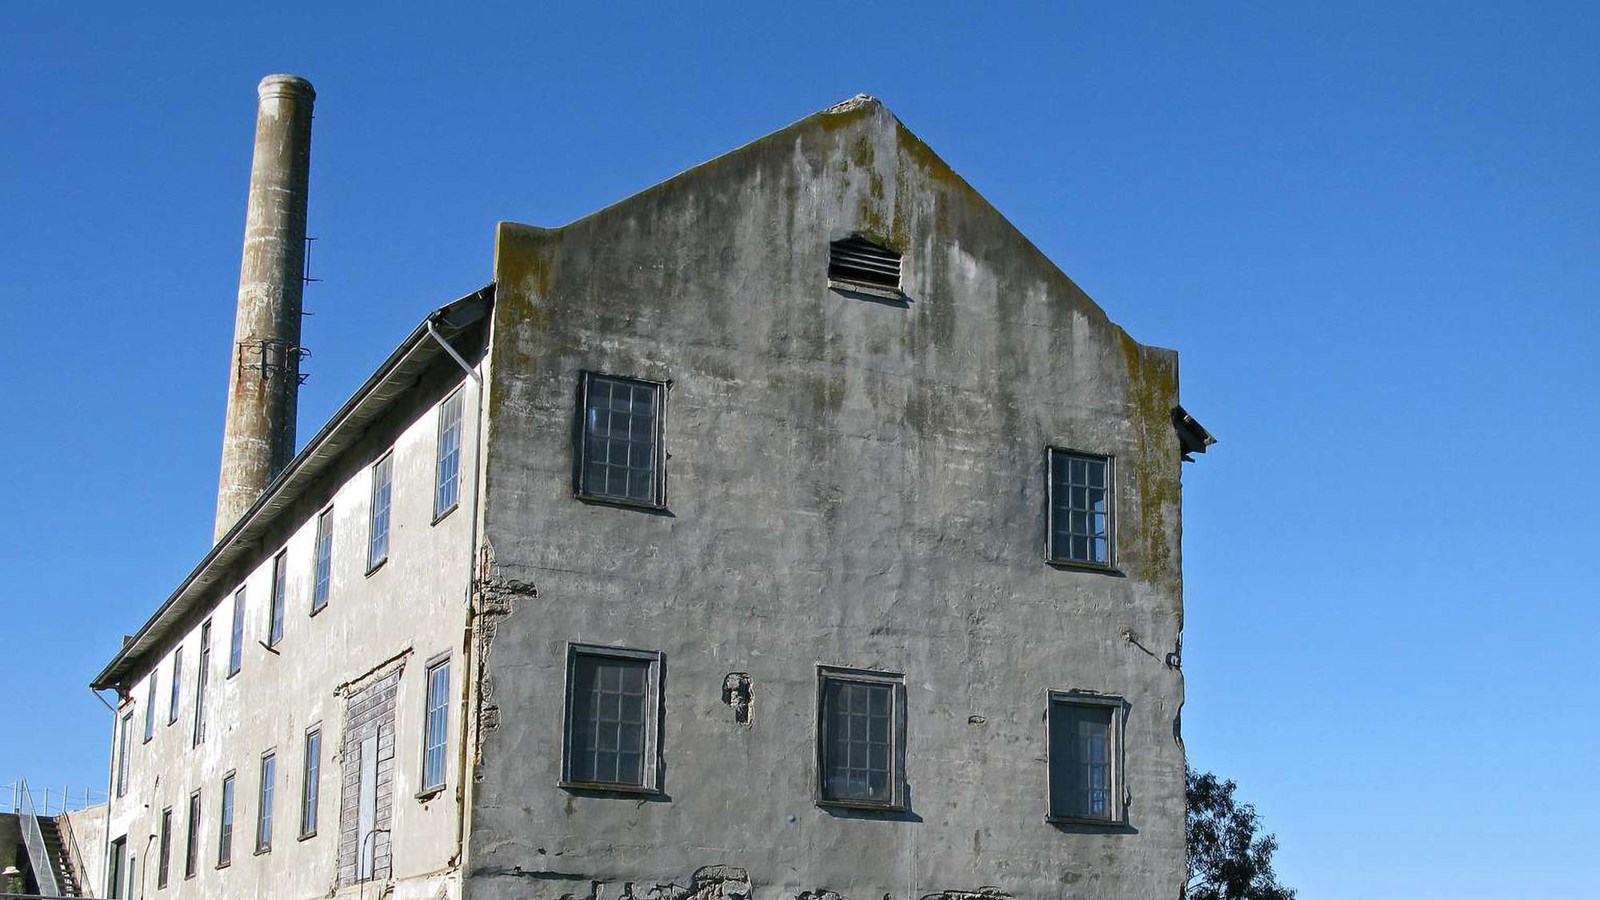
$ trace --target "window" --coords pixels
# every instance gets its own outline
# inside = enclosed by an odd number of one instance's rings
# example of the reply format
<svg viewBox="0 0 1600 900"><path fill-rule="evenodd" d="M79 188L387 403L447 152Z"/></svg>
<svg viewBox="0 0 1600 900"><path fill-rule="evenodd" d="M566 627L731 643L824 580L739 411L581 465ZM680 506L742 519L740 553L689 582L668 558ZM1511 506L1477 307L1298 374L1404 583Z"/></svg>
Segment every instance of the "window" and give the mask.
<svg viewBox="0 0 1600 900"><path fill-rule="evenodd" d="M144 722L143 741L148 742L153 739L157 691L157 670L152 670L148 681L146 702L144 712Z"/></svg>
<svg viewBox="0 0 1600 900"><path fill-rule="evenodd" d="M1112 565L1112 500L1113 470L1111 458L1052 448L1049 452L1049 559L1054 562L1105 567Z"/></svg>
<svg viewBox="0 0 1600 900"><path fill-rule="evenodd" d="M211 649L211 623L208 619L202 625L200 635L200 650L198 659L196 701L193 735L193 745L197 747L204 742L206 725L206 692L208 680Z"/></svg>
<svg viewBox="0 0 1600 900"><path fill-rule="evenodd" d="M389 534L393 457L391 453L386 455L372 467L371 501L369 540L368 572L374 570L387 560L389 549Z"/></svg>
<svg viewBox="0 0 1600 900"><path fill-rule="evenodd" d="M187 823L185 853L185 878L192 878L196 873L198 861L200 816L201 810L201 795L198 790L190 795L187 816Z"/></svg>
<svg viewBox="0 0 1600 900"><path fill-rule="evenodd" d="M122 716L119 726L117 767L115 792L117 797L125 797L127 785L129 764L132 712L130 711Z"/></svg>
<svg viewBox="0 0 1600 900"><path fill-rule="evenodd" d="M661 408L665 385L588 373L584 373L578 490L581 496L658 508L665 504L664 463Z"/></svg>
<svg viewBox="0 0 1600 900"><path fill-rule="evenodd" d="M569 645L564 767L564 782L567 786L652 792L658 788L659 754L657 744L661 657L660 653Z"/></svg>
<svg viewBox="0 0 1600 900"><path fill-rule="evenodd" d="M819 700L818 797L822 803L890 809L903 808L900 752L904 728L903 676L895 674L823 667L819 669Z"/></svg>
<svg viewBox="0 0 1600 900"><path fill-rule="evenodd" d="M167 807L162 810L159 831L159 848L157 888L164 888L168 885L170 870L172 807Z"/></svg>
<svg viewBox="0 0 1600 900"><path fill-rule="evenodd" d="M240 587L235 593L230 641L228 672L229 678L237 674L241 669L246 610L246 592L244 587Z"/></svg>
<svg viewBox="0 0 1600 900"><path fill-rule="evenodd" d="M833 280L895 291L900 290L901 278L901 254L857 236L830 243L828 278Z"/></svg>
<svg viewBox="0 0 1600 900"><path fill-rule="evenodd" d="M302 815L300 829L301 837L310 837L316 834L319 794L321 733L319 728L314 728L307 732L305 740L302 802L301 807Z"/></svg>
<svg viewBox="0 0 1600 900"><path fill-rule="evenodd" d="M168 717L167 725L173 724L178 720L181 695L181 679L183 650L181 646L174 652Z"/></svg>
<svg viewBox="0 0 1600 900"><path fill-rule="evenodd" d="M430 665L426 671L426 692L422 791L441 789L445 781L449 694L449 659L445 658Z"/></svg>
<svg viewBox="0 0 1600 900"><path fill-rule="evenodd" d="M439 409L434 516L436 520L455 508L459 501L459 485L463 398L461 390L457 390L441 404Z"/></svg>
<svg viewBox="0 0 1600 900"><path fill-rule="evenodd" d="M105 895L109 898L121 898L129 895L122 892L127 873L127 839L125 835L111 842L106 880L107 890Z"/></svg>
<svg viewBox="0 0 1600 900"><path fill-rule="evenodd" d="M283 634L287 579L286 550L276 555L273 562L273 576L271 593L269 602L268 647L274 647L281 641Z"/></svg>
<svg viewBox="0 0 1600 900"><path fill-rule="evenodd" d="M275 753L270 751L262 756L260 767L260 782L258 798L258 814L255 853L269 852L272 844L273 804L275 773Z"/></svg>
<svg viewBox="0 0 1600 900"><path fill-rule="evenodd" d="M224 777L222 784L220 810L219 835L217 858L217 867L223 867L231 864L234 826L235 798L235 774L231 772Z"/></svg>
<svg viewBox="0 0 1600 900"><path fill-rule="evenodd" d="M314 583L311 611L313 615L325 607L328 601L331 581L331 560L333 545L332 525L332 508L324 511L318 516L315 547L315 560Z"/></svg>
<svg viewBox="0 0 1600 900"><path fill-rule="evenodd" d="M1121 793L1121 734L1124 704L1121 698L1052 692L1049 698L1048 722L1049 760L1049 804L1051 821L1122 822Z"/></svg>

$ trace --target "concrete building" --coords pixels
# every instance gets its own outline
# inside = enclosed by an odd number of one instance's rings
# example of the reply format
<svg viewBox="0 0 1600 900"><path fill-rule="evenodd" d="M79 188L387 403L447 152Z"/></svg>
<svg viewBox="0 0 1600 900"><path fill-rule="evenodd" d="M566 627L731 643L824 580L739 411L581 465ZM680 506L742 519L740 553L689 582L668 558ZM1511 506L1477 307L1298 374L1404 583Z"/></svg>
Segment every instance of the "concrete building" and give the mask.
<svg viewBox="0 0 1600 900"><path fill-rule="evenodd" d="M1180 461L1212 440L1179 406L1176 353L1137 343L879 102L858 96L562 228L500 225L491 284L430 313L350 401L233 516L231 471L259 471L225 456L216 546L93 682L122 696L113 748L107 874L121 896L499 898L1140 898L1177 896L1184 877ZM229 446L273 446L287 425L279 412L240 426L230 406ZM237 355L234 379L288 377L287 367L250 369ZM299 332L236 340L280 341L292 355Z"/></svg>

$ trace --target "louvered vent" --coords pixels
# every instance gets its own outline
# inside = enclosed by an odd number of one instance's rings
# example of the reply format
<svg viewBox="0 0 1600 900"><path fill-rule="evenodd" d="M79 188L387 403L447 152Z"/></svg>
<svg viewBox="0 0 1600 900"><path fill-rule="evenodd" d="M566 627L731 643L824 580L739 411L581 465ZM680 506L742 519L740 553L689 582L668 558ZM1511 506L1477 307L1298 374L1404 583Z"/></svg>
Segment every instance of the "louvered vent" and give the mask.
<svg viewBox="0 0 1600 900"><path fill-rule="evenodd" d="M897 290L900 286L901 254L858 237L852 237L831 243L828 274L831 279Z"/></svg>

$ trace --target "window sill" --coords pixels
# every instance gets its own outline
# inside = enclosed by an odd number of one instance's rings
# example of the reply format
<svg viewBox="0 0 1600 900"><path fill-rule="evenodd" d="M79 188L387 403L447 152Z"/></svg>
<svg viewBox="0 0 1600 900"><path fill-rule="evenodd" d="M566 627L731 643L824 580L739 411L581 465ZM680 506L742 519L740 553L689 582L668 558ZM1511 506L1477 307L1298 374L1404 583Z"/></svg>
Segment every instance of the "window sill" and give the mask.
<svg viewBox="0 0 1600 900"><path fill-rule="evenodd" d="M231 867L231 860L219 862L214 866L215 870L222 870ZM186 881L187 880L194 877L194 875L190 874L185 876Z"/></svg>
<svg viewBox="0 0 1600 900"><path fill-rule="evenodd" d="M459 501L441 512L436 513L429 526L435 526L447 518L459 508L460 504Z"/></svg>
<svg viewBox="0 0 1600 900"><path fill-rule="evenodd" d="M558 787L564 790L589 793L620 794L634 796L661 797L662 793L657 788L639 785L581 782L563 780L558 782Z"/></svg>
<svg viewBox="0 0 1600 900"><path fill-rule="evenodd" d="M1121 577L1125 574L1114 563L1101 563L1066 559L1046 558L1046 564L1057 569L1075 571L1093 572Z"/></svg>
<svg viewBox="0 0 1600 900"><path fill-rule="evenodd" d="M660 514L671 515L670 511L665 503L658 503L586 493L580 491L575 494L577 500L590 504L616 507Z"/></svg>
<svg viewBox="0 0 1600 900"><path fill-rule="evenodd" d="M1128 823L1125 818L1098 818L1094 817L1047 815L1044 820L1049 824L1056 825L1085 826L1109 829L1117 829L1126 828Z"/></svg>
<svg viewBox="0 0 1600 900"><path fill-rule="evenodd" d="M259 856L266 855L271 853L271 847L269 846L264 848L258 847L253 852L253 856Z"/></svg>
<svg viewBox="0 0 1600 900"><path fill-rule="evenodd" d="M414 795L416 800L426 802L433 799L444 792L445 788L445 784L440 784L435 786L422 789Z"/></svg>
<svg viewBox="0 0 1600 900"><path fill-rule="evenodd" d="M910 306L910 299L902 290L884 287L879 285L860 283L831 278L827 281L829 289L842 294L860 296L876 300L885 301L904 306Z"/></svg>
<svg viewBox="0 0 1600 900"><path fill-rule="evenodd" d="M305 841L317 837L317 832L313 830L308 832L304 832L298 835L297 841Z"/></svg>
<svg viewBox="0 0 1600 900"><path fill-rule="evenodd" d="M903 803L863 801L859 800L835 799L818 799L815 804L820 808L841 809L870 812L893 813L903 813L907 810Z"/></svg>
<svg viewBox="0 0 1600 900"><path fill-rule="evenodd" d="M386 556L375 563L370 565L365 574L366 577L370 577L375 573L382 569L386 564L388 560L388 556Z"/></svg>
<svg viewBox="0 0 1600 900"><path fill-rule="evenodd" d="M310 609L308 616L308 618L313 618L325 610L326 610L329 604L326 600L319 606L315 606Z"/></svg>

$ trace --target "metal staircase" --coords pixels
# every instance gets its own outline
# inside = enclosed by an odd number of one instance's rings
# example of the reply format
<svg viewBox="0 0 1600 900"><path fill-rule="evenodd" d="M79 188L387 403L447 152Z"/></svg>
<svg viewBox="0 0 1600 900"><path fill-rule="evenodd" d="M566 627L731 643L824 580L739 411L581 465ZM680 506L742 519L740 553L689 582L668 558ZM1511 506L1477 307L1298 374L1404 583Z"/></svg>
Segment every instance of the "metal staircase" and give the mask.
<svg viewBox="0 0 1600 900"><path fill-rule="evenodd" d="M48 897L84 897L79 861L81 855L65 812L57 816L39 815L25 779L16 783L14 805L19 818L25 847L29 858L29 865L40 895Z"/></svg>

